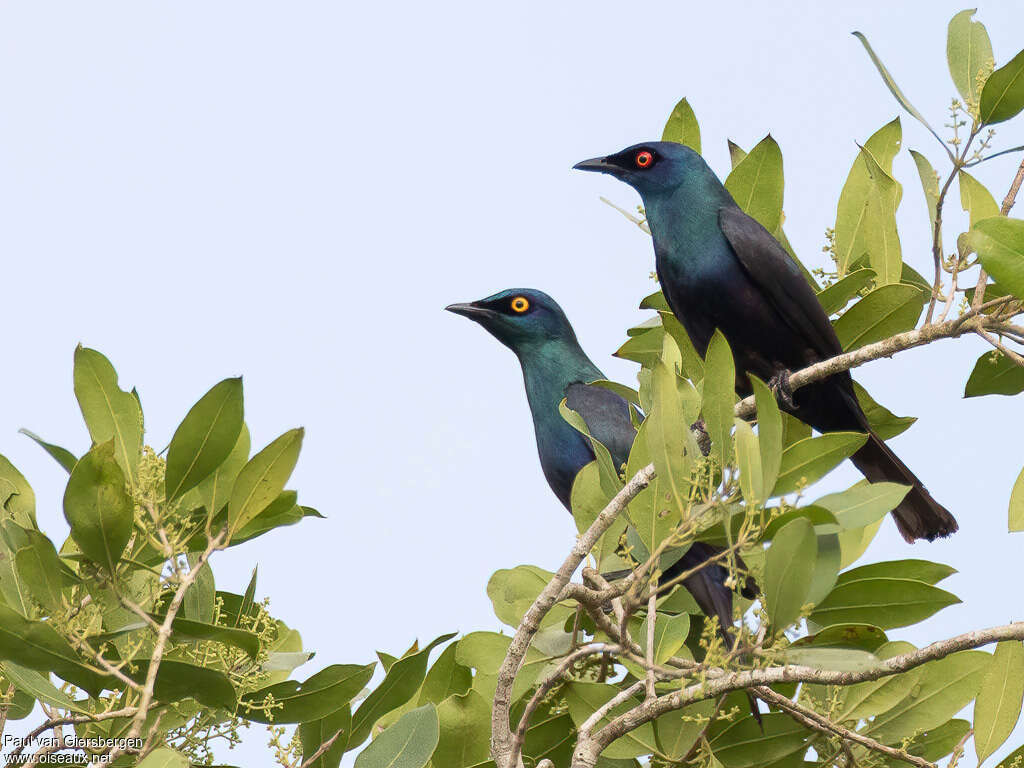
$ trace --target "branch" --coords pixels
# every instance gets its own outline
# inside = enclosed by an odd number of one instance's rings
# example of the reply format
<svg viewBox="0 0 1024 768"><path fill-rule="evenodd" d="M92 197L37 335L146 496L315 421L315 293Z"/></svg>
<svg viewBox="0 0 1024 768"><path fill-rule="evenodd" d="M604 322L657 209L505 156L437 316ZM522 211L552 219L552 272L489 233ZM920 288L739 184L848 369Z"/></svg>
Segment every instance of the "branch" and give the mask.
<svg viewBox="0 0 1024 768"><path fill-rule="evenodd" d="M512 686L526 653L542 619L558 600L559 595L573 573L604 533L625 509L628 503L647 487L655 474L654 466L651 464L641 470L621 489L596 518L594 522L578 540L558 571L524 615L511 642L506 656L499 670L492 711L491 754L498 766L510 768L518 764L510 762L513 742L509 719Z"/></svg>
<svg viewBox="0 0 1024 768"><path fill-rule="evenodd" d="M594 736L592 747L594 761L601 750L617 738L668 712L680 709L695 702L715 697L732 691L787 682L801 682L846 686L891 676L948 656L956 652L974 648L1005 640L1024 640L1024 622L1015 622L1007 625L965 633L886 660L876 667L858 672L844 672L825 670L799 665L789 665L730 672L719 669L708 671L708 680L644 703L618 717ZM589 768L593 763L580 761L579 766Z"/></svg>
<svg viewBox="0 0 1024 768"><path fill-rule="evenodd" d="M1003 201L1000 212L1002 216L1007 216L1014 205L1016 196L1024 180L1024 160L1022 160L1014 179L1006 196ZM988 275L982 267L980 273L973 300L972 308L976 308L982 303L986 288Z"/></svg>
<svg viewBox="0 0 1024 768"><path fill-rule="evenodd" d="M318 749L308 758L303 761L299 768L311 768L317 759L329 750L346 729L339 729L334 735L320 745Z"/></svg>
<svg viewBox="0 0 1024 768"><path fill-rule="evenodd" d="M767 687L761 686L752 689L753 693L765 702L784 710L804 726L823 733L837 735L845 741L853 742L892 758L923 768L935 768L934 764L922 758L910 754L905 750L887 746L873 739L839 725L823 715L801 705Z"/></svg>

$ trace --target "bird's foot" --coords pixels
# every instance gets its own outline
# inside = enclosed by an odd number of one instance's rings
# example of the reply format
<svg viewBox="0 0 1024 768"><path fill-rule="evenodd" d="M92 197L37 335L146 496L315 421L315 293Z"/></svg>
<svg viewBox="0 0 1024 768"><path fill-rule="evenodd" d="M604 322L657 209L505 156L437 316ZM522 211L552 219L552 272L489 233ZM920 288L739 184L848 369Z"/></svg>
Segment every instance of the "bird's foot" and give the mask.
<svg viewBox="0 0 1024 768"><path fill-rule="evenodd" d="M793 398L793 390L790 384L790 380L791 372L787 369L780 369L769 380L768 385L775 395L779 402L783 404L786 408L792 410L796 408Z"/></svg>
<svg viewBox="0 0 1024 768"><path fill-rule="evenodd" d="M711 448L711 440L703 419L699 419L690 426L690 430L695 433L696 441L699 448L703 456L708 456Z"/></svg>

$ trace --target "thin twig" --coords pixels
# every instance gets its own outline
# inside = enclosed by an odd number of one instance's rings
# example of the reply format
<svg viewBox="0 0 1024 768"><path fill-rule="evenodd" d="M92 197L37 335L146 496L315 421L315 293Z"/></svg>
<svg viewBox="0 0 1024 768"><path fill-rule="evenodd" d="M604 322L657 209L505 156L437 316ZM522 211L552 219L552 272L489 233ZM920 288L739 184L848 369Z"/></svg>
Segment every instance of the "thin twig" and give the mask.
<svg viewBox="0 0 1024 768"><path fill-rule="evenodd" d="M346 729L339 729L327 740L323 742L313 754L302 762L299 768L310 768L314 764L316 760L329 750Z"/></svg>

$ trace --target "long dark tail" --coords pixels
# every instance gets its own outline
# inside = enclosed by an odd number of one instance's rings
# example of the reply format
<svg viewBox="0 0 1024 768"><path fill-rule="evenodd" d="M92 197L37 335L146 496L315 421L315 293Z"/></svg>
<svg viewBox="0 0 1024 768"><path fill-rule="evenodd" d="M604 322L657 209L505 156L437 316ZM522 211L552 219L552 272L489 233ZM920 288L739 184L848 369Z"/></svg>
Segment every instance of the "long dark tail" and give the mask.
<svg viewBox="0 0 1024 768"><path fill-rule="evenodd" d="M958 530L958 524L950 512L932 498L922 483L913 473L877 435L871 433L867 442L850 459L870 482L888 481L912 486L910 492L892 513L900 533L907 542L923 539L932 540L950 535Z"/></svg>

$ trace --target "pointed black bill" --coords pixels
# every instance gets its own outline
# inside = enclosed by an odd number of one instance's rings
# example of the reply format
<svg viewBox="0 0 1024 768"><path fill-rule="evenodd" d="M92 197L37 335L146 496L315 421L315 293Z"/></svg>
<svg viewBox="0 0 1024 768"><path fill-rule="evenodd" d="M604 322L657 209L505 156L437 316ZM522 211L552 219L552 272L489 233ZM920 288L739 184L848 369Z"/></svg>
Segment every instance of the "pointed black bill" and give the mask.
<svg viewBox="0 0 1024 768"><path fill-rule="evenodd" d="M472 303L455 303L445 307L445 310L471 319L477 321L486 316L491 314L491 310L485 308Z"/></svg>
<svg viewBox="0 0 1024 768"><path fill-rule="evenodd" d="M578 170L605 173L614 173L618 170L616 166L608 162L607 157L598 157L585 160L578 163L573 166L573 170Z"/></svg>

